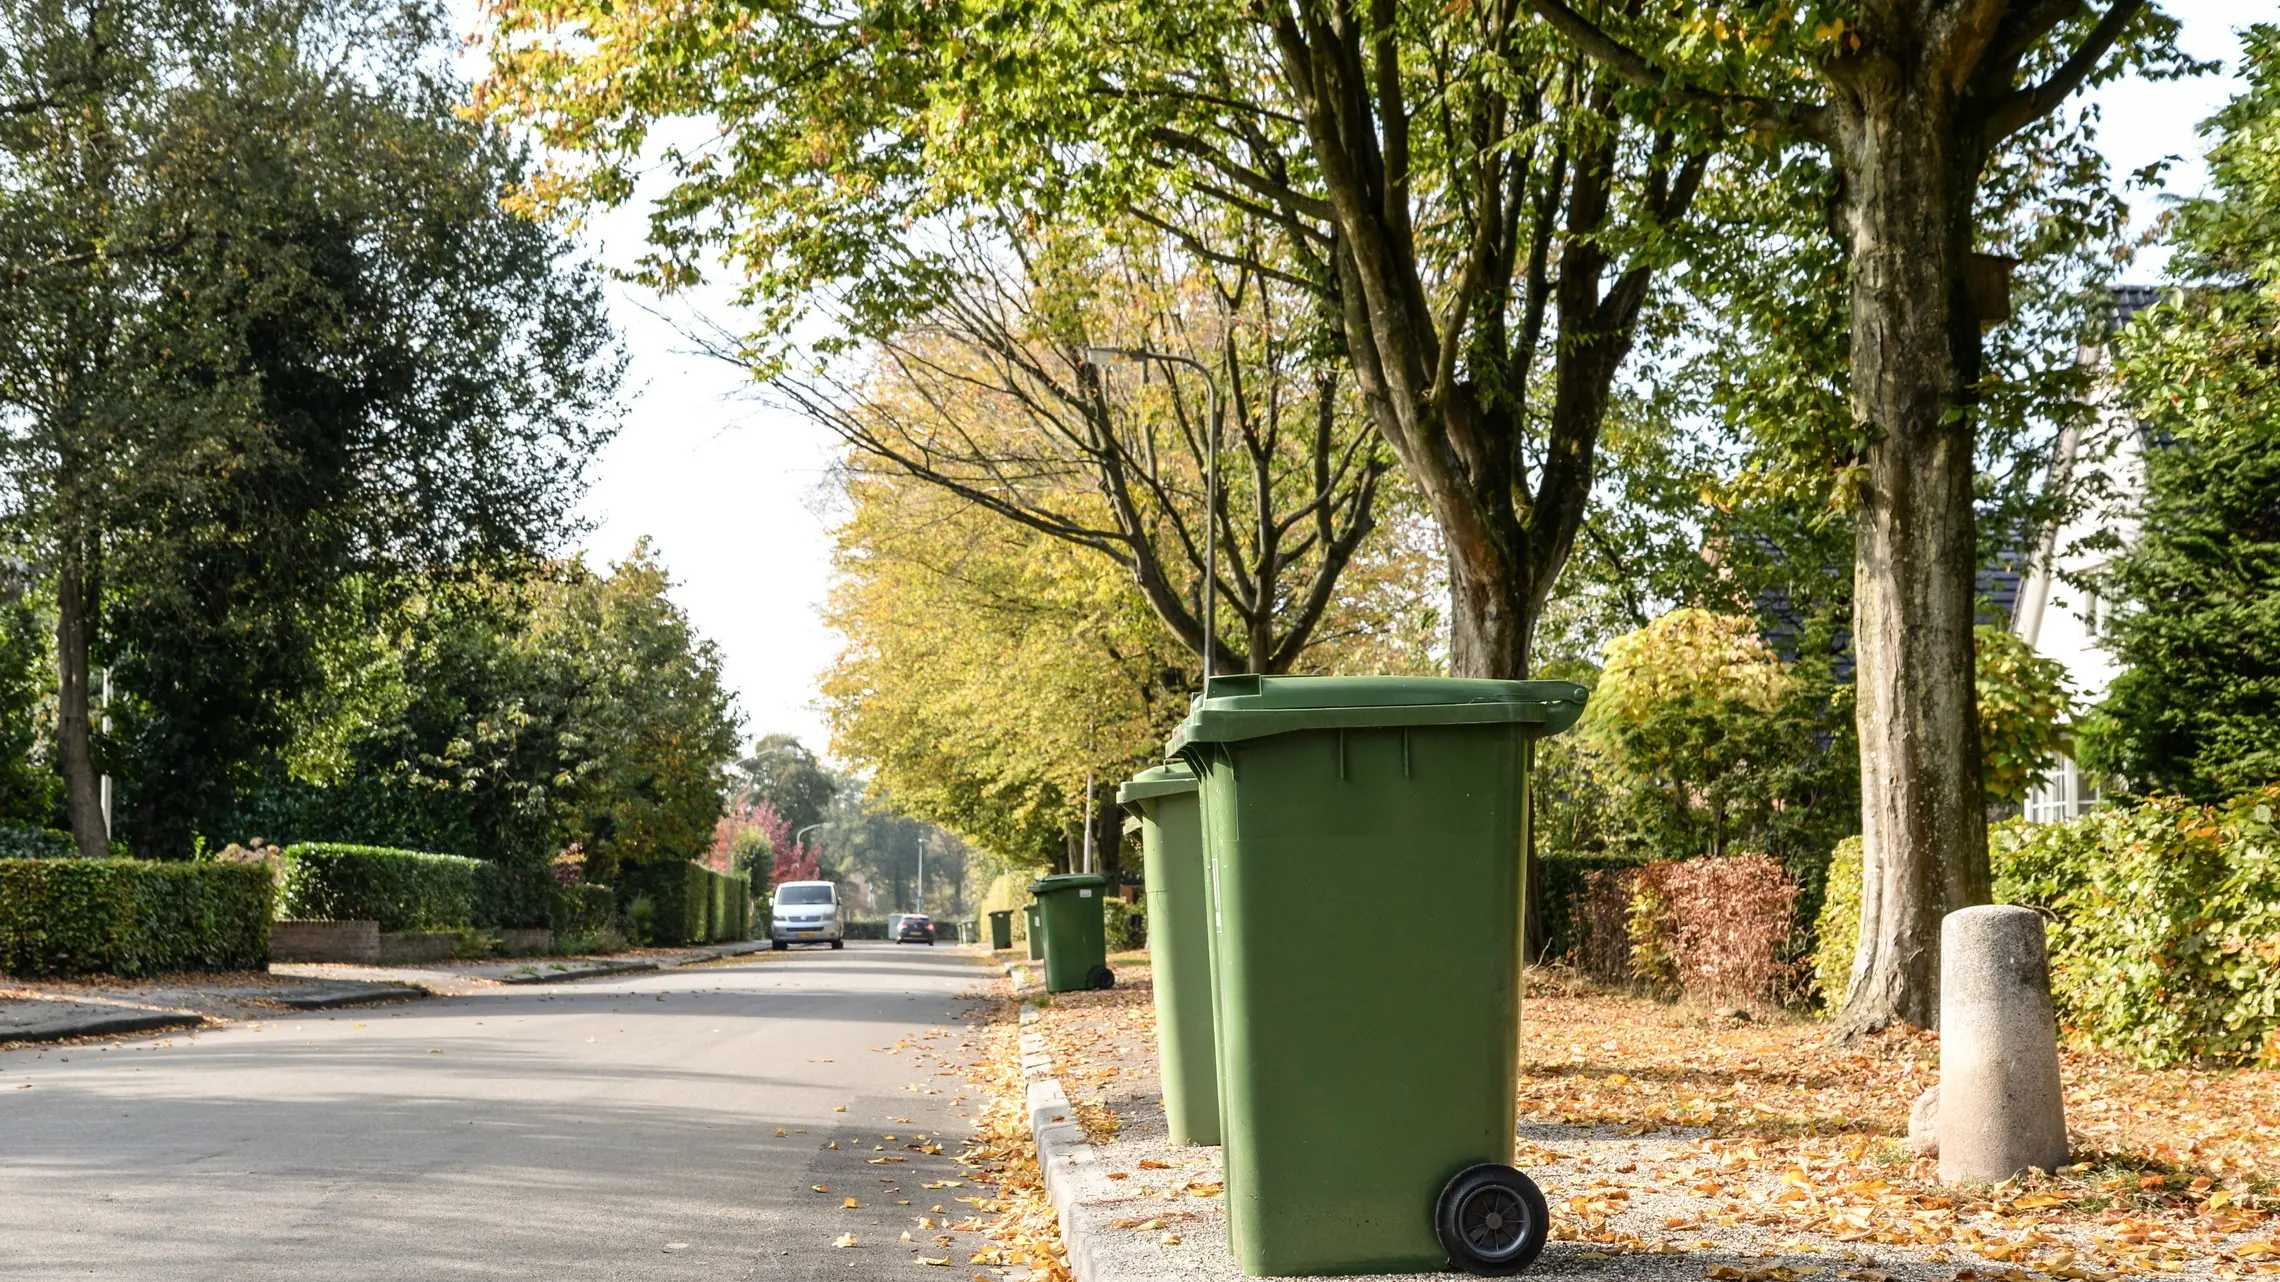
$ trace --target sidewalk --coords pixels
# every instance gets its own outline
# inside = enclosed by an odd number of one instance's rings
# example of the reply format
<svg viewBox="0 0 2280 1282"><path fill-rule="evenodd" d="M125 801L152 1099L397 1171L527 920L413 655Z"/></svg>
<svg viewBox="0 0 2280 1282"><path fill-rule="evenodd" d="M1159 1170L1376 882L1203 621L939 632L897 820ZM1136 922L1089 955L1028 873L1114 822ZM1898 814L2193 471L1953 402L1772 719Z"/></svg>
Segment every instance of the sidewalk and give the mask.
<svg viewBox="0 0 2280 1282"><path fill-rule="evenodd" d="M428 997L429 990L392 978L299 977L251 972L172 975L134 981L95 977L67 980L0 980L0 1044L52 1042L95 1037L113 1037L277 1017L282 1011L309 1011Z"/></svg>
<svg viewBox="0 0 2280 1282"><path fill-rule="evenodd" d="M437 995L462 995L492 986L557 982L702 964L770 950L768 940L663 948L634 949L603 956L496 958L434 962L415 967L391 967L325 963L278 963L271 966L270 974L315 979L413 984Z"/></svg>
<svg viewBox="0 0 2280 1282"><path fill-rule="evenodd" d="M405 967L281 963L264 972L167 975L137 981L108 978L0 980L0 1045L123 1036L273 1018L285 1011L305 1011L468 994L504 985L556 982L709 963L768 949L767 941L742 941L674 949L644 949L606 957L489 959Z"/></svg>
<svg viewBox="0 0 2280 1282"><path fill-rule="evenodd" d="M1553 1216L1553 1240L1527 1276L1560 1279L1722 1279L1732 1282L1846 1279L1850 1282L2221 1277L2280 1274L2280 1224L2263 1174L2240 1183L2266 1192L2208 1202L2213 1180L2186 1164L2161 1177L2139 1171L2151 1161L2110 1156L2061 1180L1969 1191L1941 1189L1904 1151L1906 1080L1925 1052L1919 1040L1867 1052L1887 1073L1869 1083L1895 1095L1898 1115L1790 1116L1782 1088L1820 1088L1832 1063L1753 1053L1756 1047L1812 1034L1811 1027L1676 1029L1709 1045L1700 1075L1746 1103L1742 1112L1698 1127L1670 1123L1671 1112L1708 1115L1726 1107L1626 1039L1640 1037L1634 998L1531 998L1523 1043L1518 1165L1543 1186ZM1144 958L1116 957L1116 990L1058 995L1024 1015L1023 1064L1031 1079L1033 1129L1078 1282L1233 1281L1241 1275L1227 1249L1219 1150L1170 1146L1157 1090L1153 1008ZM1596 1051L1633 1066L1628 1074L1580 1062ZM1674 1025L1706 1014L1663 1008ZM2095 1096L2074 1102L2085 1113L2106 1111Z"/></svg>

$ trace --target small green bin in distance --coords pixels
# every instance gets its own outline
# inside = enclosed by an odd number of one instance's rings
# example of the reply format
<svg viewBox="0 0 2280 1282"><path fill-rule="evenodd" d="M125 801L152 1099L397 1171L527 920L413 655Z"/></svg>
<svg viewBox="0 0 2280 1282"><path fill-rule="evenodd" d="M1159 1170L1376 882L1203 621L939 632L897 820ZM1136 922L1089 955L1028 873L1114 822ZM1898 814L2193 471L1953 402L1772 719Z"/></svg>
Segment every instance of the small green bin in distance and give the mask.
<svg viewBox="0 0 2280 1282"><path fill-rule="evenodd" d="M1029 887L1039 903L1043 929L1046 984L1048 992L1056 993L1112 987L1113 974L1106 965L1104 906L1105 877L1095 874L1065 874L1041 878Z"/></svg>
<svg viewBox="0 0 2280 1282"><path fill-rule="evenodd" d="M1422 1271L1466 1263L1441 1225L1444 1196L1473 1186L1454 1178L1489 1163L1507 1169L1514 1158L1526 774L1533 740L1574 723L1587 692L1572 683L1416 678L1239 676L1212 679L1166 751L1197 771L1212 901L1227 1205L1232 1253L1248 1275L1287 1275ZM1363 928L1384 947L1339 947Z"/></svg>
<svg viewBox="0 0 2280 1282"><path fill-rule="evenodd" d="M1045 940L1040 905L1034 900L1024 907L1027 935L1028 959L1033 960L1043 960L1045 956Z"/></svg>
<svg viewBox="0 0 2280 1282"><path fill-rule="evenodd" d="M1140 815L1153 998L1157 1013L1160 1083L1169 1135L1174 1144L1215 1145L1220 1143L1219 1100L1201 824L1195 775L1183 762L1146 770L1121 786L1116 797L1121 806Z"/></svg>
<svg viewBox="0 0 2280 1282"><path fill-rule="evenodd" d="M999 910L988 913L991 946L993 950L1007 950L1012 947L1011 910Z"/></svg>

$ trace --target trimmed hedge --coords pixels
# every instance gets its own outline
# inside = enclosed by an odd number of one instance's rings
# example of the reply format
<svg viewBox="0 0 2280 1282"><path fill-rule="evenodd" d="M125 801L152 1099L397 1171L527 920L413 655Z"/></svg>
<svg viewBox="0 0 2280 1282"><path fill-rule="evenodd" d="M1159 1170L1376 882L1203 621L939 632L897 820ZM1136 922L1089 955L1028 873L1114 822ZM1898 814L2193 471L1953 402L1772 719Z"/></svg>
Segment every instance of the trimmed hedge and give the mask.
<svg viewBox="0 0 2280 1282"><path fill-rule="evenodd" d="M620 870L620 895L628 906L643 897L650 903L646 942L665 946L742 939L751 936L750 877L744 873L723 874L692 861L635 865Z"/></svg>
<svg viewBox="0 0 2280 1282"><path fill-rule="evenodd" d="M476 876L476 897L473 924L482 927L516 929L545 927L551 925L555 884L550 866L543 863L482 860Z"/></svg>
<svg viewBox="0 0 2280 1282"><path fill-rule="evenodd" d="M610 887L597 884L580 884L557 887L550 898L548 923L558 938L593 935L614 926L617 915L616 897Z"/></svg>
<svg viewBox="0 0 2280 1282"><path fill-rule="evenodd" d="M156 862L121 859L0 859L0 971L20 975L107 973L130 977L174 970L254 969L266 965L274 888L269 870L262 865L203 862Z"/></svg>
<svg viewBox="0 0 2280 1282"><path fill-rule="evenodd" d="M286 848L279 912L284 917L332 920L375 920L383 932L454 930L475 924L483 861L460 856L388 848L329 843L305 843Z"/></svg>

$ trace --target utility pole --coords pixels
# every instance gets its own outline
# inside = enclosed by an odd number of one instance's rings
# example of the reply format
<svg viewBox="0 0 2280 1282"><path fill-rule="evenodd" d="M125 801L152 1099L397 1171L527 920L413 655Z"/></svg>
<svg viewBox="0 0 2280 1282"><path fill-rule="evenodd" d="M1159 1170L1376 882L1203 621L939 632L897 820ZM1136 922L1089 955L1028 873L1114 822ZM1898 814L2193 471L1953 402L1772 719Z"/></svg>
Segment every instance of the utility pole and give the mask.
<svg viewBox="0 0 2280 1282"><path fill-rule="evenodd" d="M1218 466L1220 414L1219 389L1210 368L1196 358L1146 349L1109 346L1090 346L1084 349L1086 362L1100 367L1115 363L1152 361L1189 366L1201 375L1207 390L1206 504L1205 521L1206 562L1203 589L1203 677L1207 683L1214 674L1217 544ZM1088 873L1090 860L1090 840L1088 824Z"/></svg>

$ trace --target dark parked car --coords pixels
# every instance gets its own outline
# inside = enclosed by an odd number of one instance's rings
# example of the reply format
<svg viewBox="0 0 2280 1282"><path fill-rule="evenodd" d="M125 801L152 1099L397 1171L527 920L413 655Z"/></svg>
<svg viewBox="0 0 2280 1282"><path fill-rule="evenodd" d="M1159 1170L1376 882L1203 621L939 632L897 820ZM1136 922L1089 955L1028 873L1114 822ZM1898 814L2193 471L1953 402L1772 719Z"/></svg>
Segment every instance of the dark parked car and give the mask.
<svg viewBox="0 0 2280 1282"><path fill-rule="evenodd" d="M894 943L921 942L931 946L935 941L935 927L930 917L923 914L906 914L900 916L893 931Z"/></svg>

